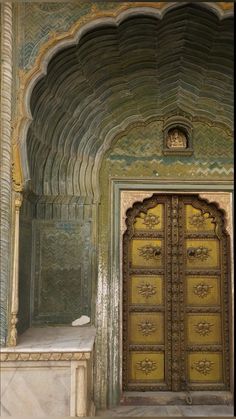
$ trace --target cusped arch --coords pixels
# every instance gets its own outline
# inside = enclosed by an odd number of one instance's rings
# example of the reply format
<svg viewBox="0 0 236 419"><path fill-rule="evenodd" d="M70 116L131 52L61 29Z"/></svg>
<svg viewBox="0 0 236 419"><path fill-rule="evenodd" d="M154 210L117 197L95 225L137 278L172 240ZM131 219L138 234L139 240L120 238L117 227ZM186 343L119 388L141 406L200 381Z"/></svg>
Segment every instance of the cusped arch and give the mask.
<svg viewBox="0 0 236 419"><path fill-rule="evenodd" d="M144 16L155 18L160 20L171 11L188 4L189 2L181 3L175 2L173 3L167 3L160 9L146 5L137 7L136 5L130 6L124 10L120 9L114 12L104 12L103 16L95 17L93 13L89 16L86 23L82 21L77 22L67 33L51 38L41 51L32 70L21 78L21 85L19 101L20 115L14 130L13 140L15 144L19 144L21 155L22 168L23 176L22 183L30 179L26 141L30 125L33 118L31 113L30 104L32 93L35 87L47 74L49 64L58 53L71 47L79 44L80 39L91 31L97 29L110 26L117 29L122 23L133 17ZM94 156L89 156L86 162L81 160L81 168L80 173L73 174L80 177L80 195L92 193L96 196L98 189L98 173L104 153L109 148L111 143L117 132L125 130L132 123L140 119L144 121L148 117L156 116L152 114L142 116L138 113L134 112L123 119L122 123L110 127L109 132L104 133L103 143L95 150L93 146L89 147L85 145L83 155L88 156L91 151ZM196 6L201 10L210 10L219 20L232 15L232 10L223 11L217 4L209 3L202 3ZM58 165L70 165L70 162L64 158ZM84 184L84 179L88 173L88 183ZM54 160L54 167L57 161Z"/></svg>

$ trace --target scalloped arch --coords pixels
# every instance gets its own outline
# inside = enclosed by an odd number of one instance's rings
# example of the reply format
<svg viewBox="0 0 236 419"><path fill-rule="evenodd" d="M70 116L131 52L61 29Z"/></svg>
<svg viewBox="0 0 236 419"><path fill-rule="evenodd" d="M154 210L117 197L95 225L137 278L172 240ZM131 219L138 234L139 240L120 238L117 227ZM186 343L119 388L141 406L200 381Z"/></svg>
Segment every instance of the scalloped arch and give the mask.
<svg viewBox="0 0 236 419"><path fill-rule="evenodd" d="M49 64L59 53L79 45L81 39L89 33L100 28L108 27L119 28L121 24L129 19L144 15L150 18L157 18L161 21L164 16L168 16L168 12L181 8L189 4L189 2L180 3L175 2L171 3L167 3L160 9L147 4L139 6L135 3L124 6L113 12L103 12L98 17L96 12L92 12L88 17L82 19L72 26L69 32L60 35L54 34L41 50L37 58L33 69L25 74L23 72L20 77L20 88L18 104L19 110L19 116L14 127L13 136L13 143L18 145L20 149L23 175L22 183L30 179L28 159L28 152L26 144L26 140L29 133L29 128L33 119L30 108L30 104L33 90L37 86L41 79L47 77ZM107 132L101 131L100 135L103 136L103 141L95 151L93 143L90 148L84 144L82 153L78 156L81 161L81 166L76 168L71 169L75 178L79 177L80 190L76 190L77 194L98 196L97 192L98 188L98 173L104 153L109 147L114 137L119 131L124 131L132 123L140 119L144 121L150 117L157 116L155 112L140 116L140 112L134 111L132 114L124 114L123 120L110 127ZM232 16L233 10L224 10L215 3L201 3L196 7L200 10L208 10L218 17L219 21L226 17ZM53 168L63 167L68 169L73 164L65 157L59 162L53 161ZM87 184L83 183L88 173L89 175ZM83 159L84 156L89 156L85 164ZM52 162L47 158L48 165L47 170ZM52 191L57 194L62 192L58 191ZM71 143L71 151L73 148L73 143ZM86 114L86 106L83 113ZM41 193L46 193L43 189ZM71 189L74 193L72 185Z"/></svg>

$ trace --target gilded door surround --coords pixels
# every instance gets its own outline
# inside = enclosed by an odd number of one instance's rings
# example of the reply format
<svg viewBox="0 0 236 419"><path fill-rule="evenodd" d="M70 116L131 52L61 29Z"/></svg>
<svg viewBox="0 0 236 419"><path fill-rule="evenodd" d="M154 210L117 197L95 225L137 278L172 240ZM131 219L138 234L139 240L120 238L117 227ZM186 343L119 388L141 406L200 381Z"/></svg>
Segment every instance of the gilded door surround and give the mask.
<svg viewBox="0 0 236 419"><path fill-rule="evenodd" d="M166 193L197 194L208 201L218 204L220 208L225 211L227 222L227 230L230 234L231 248L231 261L233 254L232 217L232 182L216 181L211 182L203 181L196 182L188 181L184 182L173 180L166 180L162 181L129 179L125 180L119 179L111 179L110 183L111 219L111 248L110 263L111 269L109 298L113 301L108 311L102 315L109 319L108 328L108 358L107 373L109 370L108 385L108 405L114 405L119 404L122 393L122 313L122 253L122 236L125 228L124 226L125 214L128 208L132 207L134 202L142 200L151 196L155 193L166 194ZM231 391L233 391L233 367L231 370ZM231 314L232 310L233 283L231 281ZM98 289L102 279L98 276ZM233 342L231 338L231 353L233 353ZM233 318L231 324L232 325L231 336L233 336ZM233 264L231 264L231 274L233 271ZM233 359L231 355L231 365L233 365ZM119 215L116 209L119 208Z"/></svg>

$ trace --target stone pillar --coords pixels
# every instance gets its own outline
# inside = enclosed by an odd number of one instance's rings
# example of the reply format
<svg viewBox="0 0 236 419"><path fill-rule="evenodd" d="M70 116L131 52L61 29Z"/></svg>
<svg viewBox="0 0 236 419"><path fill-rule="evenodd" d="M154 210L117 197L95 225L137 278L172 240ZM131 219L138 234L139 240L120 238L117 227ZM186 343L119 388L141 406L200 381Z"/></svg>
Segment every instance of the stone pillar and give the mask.
<svg viewBox="0 0 236 419"><path fill-rule="evenodd" d="M20 192L15 192L14 195L14 234L13 257L13 265L12 280L11 303L10 326L10 331L8 341L8 346L16 346L17 340L17 330L16 325L18 321L17 314L18 316L19 302L19 291L18 293L19 285L19 215L20 209L22 202L22 196Z"/></svg>
<svg viewBox="0 0 236 419"><path fill-rule="evenodd" d="M12 85L12 5L9 1L1 4L1 63L0 114L0 200L1 204L0 211L0 296L0 344L4 346L6 344L8 316L7 317L8 298L10 279L10 257L11 235L11 204L12 182L11 173L12 157L11 134Z"/></svg>

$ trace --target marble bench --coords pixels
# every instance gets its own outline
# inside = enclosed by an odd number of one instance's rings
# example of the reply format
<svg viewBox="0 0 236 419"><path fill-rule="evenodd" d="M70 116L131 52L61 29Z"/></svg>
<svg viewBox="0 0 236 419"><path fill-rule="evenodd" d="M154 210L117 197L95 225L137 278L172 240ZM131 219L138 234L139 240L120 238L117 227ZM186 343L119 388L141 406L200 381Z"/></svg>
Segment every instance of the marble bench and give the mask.
<svg viewBox="0 0 236 419"><path fill-rule="evenodd" d="M19 341L16 347L0 348L1 388L0 411L1 416L56 416L95 416L95 411L93 400L93 376L92 372L93 360L93 351L95 336L95 328L91 326L75 327L32 327L19 337Z"/></svg>

